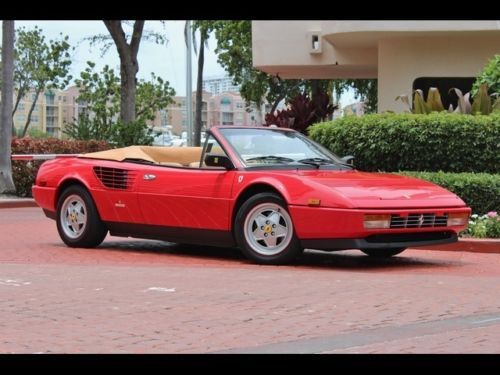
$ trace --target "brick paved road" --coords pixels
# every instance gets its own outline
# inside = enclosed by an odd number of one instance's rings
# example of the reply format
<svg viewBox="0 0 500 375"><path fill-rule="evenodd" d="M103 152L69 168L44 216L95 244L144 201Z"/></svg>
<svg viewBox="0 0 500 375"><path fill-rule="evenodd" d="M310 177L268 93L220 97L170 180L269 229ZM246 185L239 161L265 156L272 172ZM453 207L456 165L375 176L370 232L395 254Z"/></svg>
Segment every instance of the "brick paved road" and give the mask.
<svg viewBox="0 0 500 375"><path fill-rule="evenodd" d="M54 221L45 218L38 208L0 209L0 353L200 353L213 352L248 353L500 353L500 255L410 250L390 260L372 260L357 251L326 253L308 251L301 262L292 266L259 266L250 263L233 250L192 247L183 248L158 241L127 240L110 237L97 249L71 249L64 246L58 237Z"/></svg>

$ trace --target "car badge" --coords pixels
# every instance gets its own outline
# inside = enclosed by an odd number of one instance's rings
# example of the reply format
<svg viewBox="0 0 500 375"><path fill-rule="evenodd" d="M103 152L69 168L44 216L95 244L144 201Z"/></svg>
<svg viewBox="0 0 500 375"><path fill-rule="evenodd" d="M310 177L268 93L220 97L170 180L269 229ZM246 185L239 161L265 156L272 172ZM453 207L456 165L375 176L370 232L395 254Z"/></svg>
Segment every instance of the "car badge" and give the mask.
<svg viewBox="0 0 500 375"><path fill-rule="evenodd" d="M419 216L418 221L418 226L421 227L423 225L424 221L424 216L423 214Z"/></svg>
<svg viewBox="0 0 500 375"><path fill-rule="evenodd" d="M115 202L115 207L121 208L125 208L126 206L120 199L116 204Z"/></svg>

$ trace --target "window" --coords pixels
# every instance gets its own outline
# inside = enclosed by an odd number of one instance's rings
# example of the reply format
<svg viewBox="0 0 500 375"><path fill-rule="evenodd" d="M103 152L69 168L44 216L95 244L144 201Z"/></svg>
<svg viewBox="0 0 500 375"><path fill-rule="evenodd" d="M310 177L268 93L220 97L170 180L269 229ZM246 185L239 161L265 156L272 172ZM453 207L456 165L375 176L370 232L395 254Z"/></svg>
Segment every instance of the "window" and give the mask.
<svg viewBox="0 0 500 375"><path fill-rule="evenodd" d="M202 160L205 160L206 155L220 155L227 156L227 155L217 140L210 134L207 139L206 144L206 148L204 148L204 151L202 156ZM206 167L205 163L203 161L203 167Z"/></svg>
<svg viewBox="0 0 500 375"><path fill-rule="evenodd" d="M222 124L225 125L233 125L233 113L227 112L223 112L222 115Z"/></svg>
<svg viewBox="0 0 500 375"><path fill-rule="evenodd" d="M475 80L475 77L421 77L414 80L413 85L413 92L418 89L422 90L426 101L429 87L437 87L439 91L444 108L448 109L451 103L455 109L457 105L457 97L454 91L449 90L453 88L457 88L461 90L464 95L470 91Z"/></svg>

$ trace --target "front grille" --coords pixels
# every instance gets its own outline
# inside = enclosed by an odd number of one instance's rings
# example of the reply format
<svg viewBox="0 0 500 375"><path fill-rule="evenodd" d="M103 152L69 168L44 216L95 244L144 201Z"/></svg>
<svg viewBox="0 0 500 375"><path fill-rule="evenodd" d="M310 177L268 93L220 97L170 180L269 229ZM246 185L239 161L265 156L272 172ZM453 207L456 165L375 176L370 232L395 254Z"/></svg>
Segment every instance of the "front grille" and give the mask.
<svg viewBox="0 0 500 375"><path fill-rule="evenodd" d="M390 228L398 229L411 228L438 227L446 227L447 225L448 215L446 214L439 216L434 213L412 213L405 217L398 215L391 215L391 219Z"/></svg>
<svg viewBox="0 0 500 375"><path fill-rule="evenodd" d="M135 177L135 172L127 170L122 169L105 167L100 167L98 166L93 168L94 172L96 176L101 182L104 186L109 188L116 189L126 190L132 183Z"/></svg>

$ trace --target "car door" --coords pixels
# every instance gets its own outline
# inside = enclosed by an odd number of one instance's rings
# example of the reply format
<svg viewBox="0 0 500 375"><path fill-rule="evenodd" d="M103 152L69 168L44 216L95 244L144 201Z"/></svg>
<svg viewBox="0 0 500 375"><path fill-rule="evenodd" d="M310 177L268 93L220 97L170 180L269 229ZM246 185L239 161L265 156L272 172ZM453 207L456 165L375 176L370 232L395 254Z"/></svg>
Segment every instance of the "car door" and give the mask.
<svg viewBox="0 0 500 375"><path fill-rule="evenodd" d="M139 177L138 200L143 214L144 224L175 228L188 228L206 230L228 231L230 227L230 198L235 172L221 168L193 167L189 168L185 167L155 166Z"/></svg>

